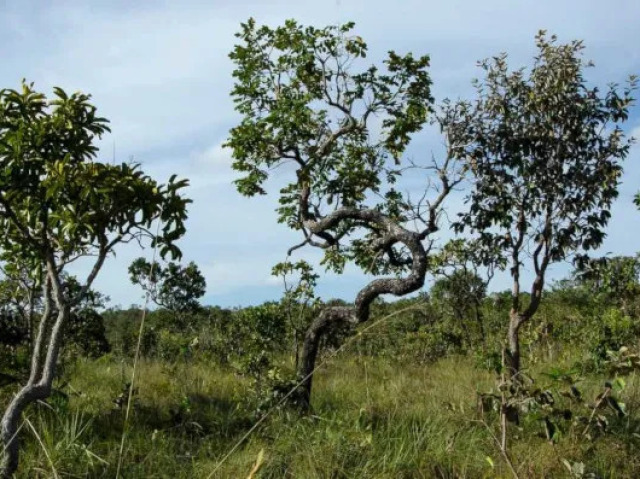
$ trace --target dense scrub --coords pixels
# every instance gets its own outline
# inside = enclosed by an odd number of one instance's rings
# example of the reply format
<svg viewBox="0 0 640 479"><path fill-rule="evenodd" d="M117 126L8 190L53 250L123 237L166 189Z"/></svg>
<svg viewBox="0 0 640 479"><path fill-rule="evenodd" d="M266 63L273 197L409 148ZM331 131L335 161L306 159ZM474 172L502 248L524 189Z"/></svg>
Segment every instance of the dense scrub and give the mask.
<svg viewBox="0 0 640 479"><path fill-rule="evenodd" d="M507 293L490 295L482 301L483 342L475 315L457 316L443 298L435 300L426 295L393 303L376 303L371 326L352 337L336 353L337 338L325 346L311 416L300 416L295 407L278 407L219 468L212 477L248 477L261 449L264 456L257 477L507 477L511 475L494 437L499 435L499 416L487 397L497 393ZM295 372L292 330L286 315L289 304L269 303L255 307L231 310L208 308L172 322L168 311L156 310L149 315L124 456L123 477L207 477L236 443L276 403ZM508 433L510 458L520 477L633 477L638 469L640 385L631 351L638 351L638 299L628 302L624 313L614 299L592 294L586 286L564 281L548 292L538 323L523 330L523 349L527 351L525 369L537 388L552 395L556 404L521 414L519 425L509 424ZM59 476L114 477L140 310L110 310L103 315L112 351L98 359L67 358L53 398L30 409L23 433L26 443L22 477L50 477L54 468ZM583 417L589 417L607 380L623 414L604 403L595 413L587 435ZM4 403L15 388L9 384L0 389ZM550 418L557 429L549 438L544 417ZM568 396L572 385L583 398L580 403ZM17 359L12 345L4 349ZM20 367L3 371L19 375ZM39 433L38 441L29 424ZM625 345L630 351L617 353Z"/></svg>

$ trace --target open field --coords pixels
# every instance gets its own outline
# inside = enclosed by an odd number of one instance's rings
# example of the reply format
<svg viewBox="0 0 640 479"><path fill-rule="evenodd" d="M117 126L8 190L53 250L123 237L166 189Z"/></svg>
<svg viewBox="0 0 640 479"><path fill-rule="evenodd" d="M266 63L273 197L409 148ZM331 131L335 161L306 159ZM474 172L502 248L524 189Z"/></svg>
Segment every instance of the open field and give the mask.
<svg viewBox="0 0 640 479"><path fill-rule="evenodd" d="M222 464L221 459L256 421L248 382L234 374L203 362L170 364L144 360L139 367L139 382L129 430L125 439L122 476L151 478L248 477L261 451L264 459L255 478L415 478L512 477L491 434L497 434L495 413L486 415L486 423L479 421L475 391L489 391L495 384L493 374L476 369L469 359L455 356L429 365L395 364L387 360L368 357L344 356L330 360L317 377L313 415L301 418L293 411L276 411ZM124 413L114 403L131 371L107 356L96 361L82 360L69 370L68 401L59 396L30 410L26 416L43 443L38 442L28 424L24 426L25 450L21 477L75 477L114 477L118 459ZM619 436L606 436L578 444L569 429L552 444L534 431L543 427L535 422L525 425L525 430L511 429L511 455L519 477L570 477L562 460L581 462L598 477L632 477L640 467L637 439L623 442ZM628 439L636 435L630 429L637 427L640 404L640 382L635 374L629 377L619 399L626 404ZM580 384L585 397L595 397L604 377L589 377ZM536 371L545 371L546 363L536 365Z"/></svg>

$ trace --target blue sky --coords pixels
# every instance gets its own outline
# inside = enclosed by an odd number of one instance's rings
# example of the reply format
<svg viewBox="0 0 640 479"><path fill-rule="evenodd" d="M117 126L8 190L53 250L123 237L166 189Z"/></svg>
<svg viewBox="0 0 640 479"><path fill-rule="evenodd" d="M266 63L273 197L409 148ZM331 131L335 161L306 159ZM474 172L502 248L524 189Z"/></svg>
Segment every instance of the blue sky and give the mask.
<svg viewBox="0 0 640 479"><path fill-rule="evenodd" d="M469 1L365 0L291 1L171 1L11 2L0 0L0 40L4 53L0 68L0 87L17 87L22 78L36 82L36 87L48 93L53 85L91 93L102 116L110 119L113 132L101 142L103 159L111 160L115 150L116 161L136 160L150 175L165 181L173 172L191 180L189 195L193 198L187 234L181 244L186 261L195 260L207 278L208 288L204 303L228 306L254 304L281 296L282 283L270 277L271 265L284 259L287 248L299 238L275 220L276 195L250 200L234 192L230 156L221 146L237 118L228 94L232 85L232 65L227 55L235 43L234 33L251 15L260 23L275 25L289 18L320 26L354 20L357 33L369 43L371 62L381 58L387 50L431 55L435 99L466 97L473 93L469 81L479 73L475 61L506 50L512 67L527 66L534 51L534 34L541 28L557 34L562 42L583 38L587 47L585 56L597 64L586 74L593 83L623 82L630 73L640 73L639 33L640 2L573 0L553 1L497 0ZM628 160L620 195L602 252L630 254L640 250L640 215L631 203L633 193L640 188L640 146L635 146ZM95 286L111 296L113 304L141 303L141 292L129 284L126 269L136 256L152 257L150 249L142 250L126 245L105 266ZM341 277L323 273L318 290L322 296L350 299L367 280L352 268ZM427 155L440 144L438 138L428 132L417 138L412 155ZM634 107L626 129L640 138L640 108ZM493 289L507 288L509 278L505 274L495 278ZM552 268L552 277L560 278L569 270L565 264ZM299 256L315 261L320 253L306 249Z"/></svg>

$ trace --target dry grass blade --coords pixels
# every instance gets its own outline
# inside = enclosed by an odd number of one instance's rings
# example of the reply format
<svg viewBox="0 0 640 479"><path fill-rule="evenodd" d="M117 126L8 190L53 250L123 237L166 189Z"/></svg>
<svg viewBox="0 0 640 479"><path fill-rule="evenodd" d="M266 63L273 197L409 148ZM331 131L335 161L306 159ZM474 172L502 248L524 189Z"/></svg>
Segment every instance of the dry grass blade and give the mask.
<svg viewBox="0 0 640 479"><path fill-rule="evenodd" d="M128 393L126 410L118 458L116 473L116 479L119 479L121 470L127 431L134 390L137 366L139 361L141 346L145 323L146 314L150 299L150 292L146 291L145 302L142 312L135 353L130 386ZM150 272L150 277L152 281L156 263L158 246L157 241L153 249L152 262ZM162 221L158 220L156 231L156 237L158 236L161 222ZM163 215L161 210L160 216Z"/></svg>
<svg viewBox="0 0 640 479"><path fill-rule="evenodd" d="M254 479L255 475L259 470L263 464L264 462L264 449L261 449L259 453L258 454L256 461L247 479Z"/></svg>
<svg viewBox="0 0 640 479"><path fill-rule="evenodd" d="M58 474L50 455L40 436L36 430L33 425L27 417L25 417L24 421L30 428L41 447L49 463L52 470L53 476L55 479L59 478Z"/></svg>

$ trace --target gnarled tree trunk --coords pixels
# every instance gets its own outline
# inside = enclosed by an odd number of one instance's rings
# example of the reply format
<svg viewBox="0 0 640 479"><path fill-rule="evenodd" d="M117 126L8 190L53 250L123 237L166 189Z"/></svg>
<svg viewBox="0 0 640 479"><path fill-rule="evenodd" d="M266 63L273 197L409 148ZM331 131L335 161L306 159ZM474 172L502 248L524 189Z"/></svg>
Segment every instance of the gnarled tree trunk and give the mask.
<svg viewBox="0 0 640 479"><path fill-rule="evenodd" d="M309 411L313 376L320 343L323 335L338 324L352 323L356 323L356 310L352 307L328 307L322 311L316 319L312 323L307 331L303 344L302 354L298 371L298 377L301 382L299 400L301 409L305 411Z"/></svg>
<svg viewBox="0 0 640 479"><path fill-rule="evenodd" d="M411 254L411 269L410 274L403 278L383 278L374 280L359 292L356 298L354 307L329 307L324 309L308 329L304 340L300 366L298 372L298 377L300 384L299 403L302 410L307 413L311 408L311 397L312 385L320 341L329 330L341 324L359 324L368 320L370 316L370 305L375 299L384 294L392 294L396 296L402 296L416 291L424 285L427 268L427 252L422 244L422 235L405 229L397 225L389 225L390 234L380 243L386 246L396 243L401 243L405 245Z"/></svg>
<svg viewBox="0 0 640 479"><path fill-rule="evenodd" d="M5 453L0 466L0 477L4 479L10 479L18 468L19 458L19 449L18 432L20 418L27 406L38 400L42 400L48 397L52 388L42 384L26 384L17 394L13 399L7 408L0 424L0 438L2 442Z"/></svg>

